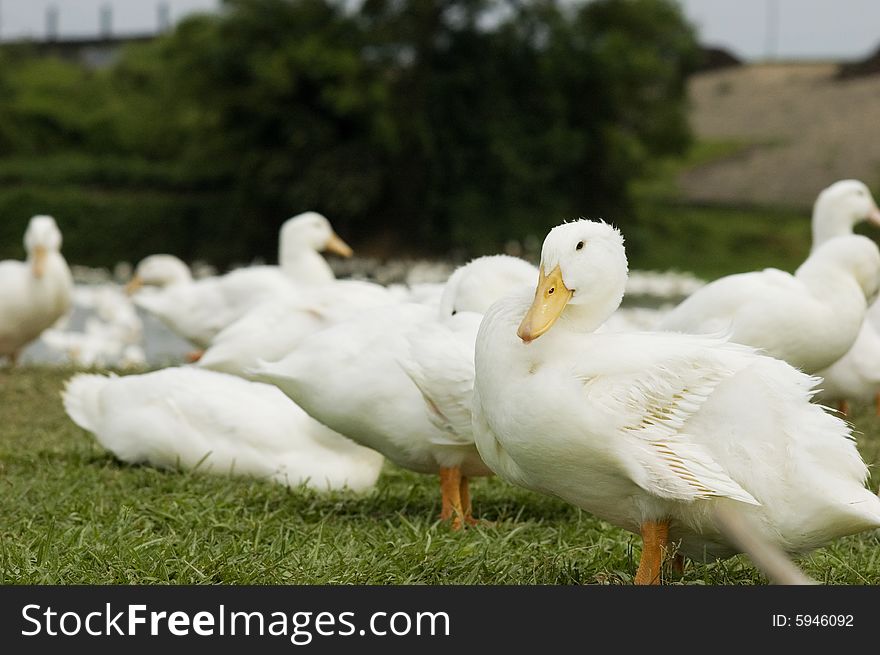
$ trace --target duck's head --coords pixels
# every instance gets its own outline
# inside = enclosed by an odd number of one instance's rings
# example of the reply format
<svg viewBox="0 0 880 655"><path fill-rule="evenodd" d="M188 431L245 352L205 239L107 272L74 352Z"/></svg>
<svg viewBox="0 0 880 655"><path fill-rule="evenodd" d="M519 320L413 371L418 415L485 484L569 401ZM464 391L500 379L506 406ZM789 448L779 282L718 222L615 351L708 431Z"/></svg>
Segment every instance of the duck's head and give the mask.
<svg viewBox="0 0 880 655"><path fill-rule="evenodd" d="M484 314L492 303L529 284L533 283L537 270L533 265L519 258L506 255L491 255L477 258L456 269L446 282L440 302L440 318L448 317L463 311L475 312Z"/></svg>
<svg viewBox="0 0 880 655"><path fill-rule="evenodd" d="M849 179L836 182L820 192L814 205L813 216L814 247L833 237L851 233L854 226L860 222L867 221L880 227L880 211L868 187L859 180Z"/></svg>
<svg viewBox="0 0 880 655"><path fill-rule="evenodd" d="M60 252L62 241L62 235L55 221L51 216L43 215L38 215L31 218L24 236L24 245L31 263L34 277L41 278L45 272L46 263L49 253Z"/></svg>
<svg viewBox="0 0 880 655"><path fill-rule="evenodd" d="M304 248L319 252L327 251L345 257L350 257L353 253L352 249L335 233L327 218L316 212L309 211L290 218L281 227L279 238L279 261L284 261L286 257L296 256L296 252Z"/></svg>
<svg viewBox="0 0 880 655"><path fill-rule="evenodd" d="M130 295L146 285L156 286L161 288L180 283L190 281L192 278L190 270L184 262L175 256L167 254L155 254L147 257L140 261L132 278L125 287L126 293Z"/></svg>
<svg viewBox="0 0 880 655"><path fill-rule="evenodd" d="M796 273L799 277L810 276L825 278L830 270L841 271L854 279L861 288L867 303L872 303L880 290L880 249L870 238L859 235L846 235L830 239L817 247Z"/></svg>
<svg viewBox="0 0 880 655"><path fill-rule="evenodd" d="M548 234L543 245L538 284L533 303L520 324L517 334L527 344L549 330L561 315L567 306L578 307L578 324L575 329L587 331L599 326L619 305L625 289L628 268L622 235L617 229L603 222L580 220L555 227Z"/></svg>

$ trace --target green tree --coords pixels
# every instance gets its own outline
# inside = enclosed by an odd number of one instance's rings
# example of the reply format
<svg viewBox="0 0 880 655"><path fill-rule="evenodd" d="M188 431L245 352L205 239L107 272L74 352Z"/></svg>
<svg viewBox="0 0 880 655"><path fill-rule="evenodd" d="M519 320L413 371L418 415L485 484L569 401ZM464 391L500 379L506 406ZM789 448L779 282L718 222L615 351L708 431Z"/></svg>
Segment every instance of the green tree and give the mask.
<svg viewBox="0 0 880 655"><path fill-rule="evenodd" d="M222 12L188 18L171 33L148 44L131 47L111 69L94 71L52 58L0 55L0 213L16 216L15 231L36 211L55 212L73 228L68 244L90 264L119 254L137 259L153 248L225 263L275 255L278 225L292 214L311 209L325 213L348 240L397 252L418 249L439 253L455 247L473 254L497 250L508 238L539 237L560 219L605 216L627 228L633 221L628 188L654 158L680 152L689 142L683 83L696 58L694 34L670 0L600 0L563 8L554 0L367 0L355 10L335 0L226 0ZM111 225L114 244L93 237Z"/></svg>

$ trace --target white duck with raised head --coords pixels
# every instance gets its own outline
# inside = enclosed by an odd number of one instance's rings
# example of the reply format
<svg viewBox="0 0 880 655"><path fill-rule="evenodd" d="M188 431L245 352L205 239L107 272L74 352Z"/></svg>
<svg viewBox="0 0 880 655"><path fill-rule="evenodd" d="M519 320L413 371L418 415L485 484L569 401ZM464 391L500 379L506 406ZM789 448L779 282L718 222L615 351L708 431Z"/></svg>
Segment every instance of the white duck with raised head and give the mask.
<svg viewBox="0 0 880 655"><path fill-rule="evenodd" d="M849 400L864 401L871 399L875 401L877 414L880 415L880 313L880 303L875 301L869 309L856 339L849 351L827 368L820 370L816 374L823 379L822 389L818 396L823 402L836 401L843 414L849 411ZM815 203L812 222L813 250L833 237L851 234L855 226L864 221L880 227L880 211L868 187L859 180L842 180L830 186L821 193Z"/></svg>
<svg viewBox="0 0 880 655"><path fill-rule="evenodd" d="M806 261L792 274L776 269L726 276L704 286L667 314L659 324L661 330L698 334L728 334L732 341L758 348L809 373L815 373L835 362L851 348L859 333L868 307L880 288L880 252L874 242L864 236L848 235L832 238L815 248Z"/></svg>
<svg viewBox="0 0 880 655"><path fill-rule="evenodd" d="M752 348L699 334L594 332L620 304L627 280L627 262L621 234L608 224L581 220L553 228L544 241L538 286L494 304L484 316L476 342L473 429L477 447L486 464L509 482L559 497L611 523L642 536L644 542L636 583L658 583L666 550L675 542L683 554L699 559L730 555L737 551L716 525L713 511L721 504L740 512L761 538L789 552L804 552L841 536L880 526L880 499L864 486L868 474L847 424L810 400L817 380Z"/></svg>
<svg viewBox="0 0 880 655"><path fill-rule="evenodd" d="M73 281L68 265L61 253L62 236L54 219L44 214L32 217L24 234L24 244L28 259L23 262L11 260L0 261L0 357L6 357L14 365L17 361L22 349L69 311L72 303Z"/></svg>

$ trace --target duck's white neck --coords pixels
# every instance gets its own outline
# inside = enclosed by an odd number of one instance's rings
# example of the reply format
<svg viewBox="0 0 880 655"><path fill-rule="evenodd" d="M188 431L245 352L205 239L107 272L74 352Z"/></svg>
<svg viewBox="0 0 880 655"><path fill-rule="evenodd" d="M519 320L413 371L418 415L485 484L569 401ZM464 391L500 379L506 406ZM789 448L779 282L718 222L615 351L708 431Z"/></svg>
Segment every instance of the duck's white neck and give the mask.
<svg viewBox="0 0 880 655"><path fill-rule="evenodd" d="M188 268L184 267L179 269L175 268L172 273L171 271L163 281L161 285L162 287L192 282L193 278Z"/></svg>
<svg viewBox="0 0 880 655"><path fill-rule="evenodd" d="M835 313L840 317L846 314L864 312L866 304L865 292L852 274L838 268L814 262L809 259L796 270L795 276L809 288L811 294L834 308Z"/></svg>
<svg viewBox="0 0 880 655"><path fill-rule="evenodd" d="M812 250L835 237L852 234L854 225L857 221L845 207L829 205L819 202L814 209L812 220Z"/></svg>
<svg viewBox="0 0 880 655"><path fill-rule="evenodd" d="M279 256L279 266L283 272L297 282L308 283L327 283L335 280L334 273L321 254L309 247L301 244L287 244L280 249Z"/></svg>
<svg viewBox="0 0 880 655"><path fill-rule="evenodd" d="M569 303L565 308L559 320L559 327L571 332L586 333L593 332L606 321L616 311L620 304L623 296L623 289L608 287L603 291L598 293L594 291L589 302L579 303Z"/></svg>
<svg viewBox="0 0 880 655"><path fill-rule="evenodd" d="M58 311L66 312L71 304L71 296L73 288L73 281L71 272L65 259L58 251L47 253L43 274L40 278L32 277L32 283L35 289L42 289L41 293L46 294Z"/></svg>

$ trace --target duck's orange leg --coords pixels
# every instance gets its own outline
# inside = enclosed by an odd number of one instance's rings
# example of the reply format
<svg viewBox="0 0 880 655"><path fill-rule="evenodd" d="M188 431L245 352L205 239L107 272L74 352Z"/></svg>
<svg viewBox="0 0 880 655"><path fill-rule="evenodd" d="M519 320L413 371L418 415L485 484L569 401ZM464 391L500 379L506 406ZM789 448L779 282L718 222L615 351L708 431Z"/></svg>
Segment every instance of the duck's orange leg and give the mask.
<svg viewBox="0 0 880 655"><path fill-rule="evenodd" d="M656 585L661 583L661 573L663 561L666 555L668 540L669 523L667 519L660 521L647 521L641 525L641 534L643 541L643 547L639 566L634 581L635 585Z"/></svg>
<svg viewBox="0 0 880 655"><path fill-rule="evenodd" d="M837 408L840 413L844 416L849 416L850 409L848 401L844 399L838 401Z"/></svg>
<svg viewBox="0 0 880 655"><path fill-rule="evenodd" d="M461 529L464 512L461 495L462 481L460 470L458 467L441 467L439 472L441 485L442 503L440 520L447 520L452 519L452 529L457 530Z"/></svg>
<svg viewBox="0 0 880 655"><path fill-rule="evenodd" d="M186 354L186 361L190 363L195 363L199 361L204 354L205 350L194 350Z"/></svg>
<svg viewBox="0 0 880 655"><path fill-rule="evenodd" d="M465 523L472 526L476 525L480 522L473 517L472 503L469 491L469 479L462 475L460 486L460 495L463 512L463 519Z"/></svg>

